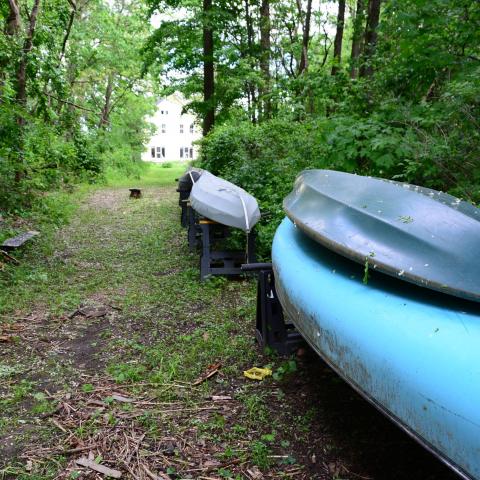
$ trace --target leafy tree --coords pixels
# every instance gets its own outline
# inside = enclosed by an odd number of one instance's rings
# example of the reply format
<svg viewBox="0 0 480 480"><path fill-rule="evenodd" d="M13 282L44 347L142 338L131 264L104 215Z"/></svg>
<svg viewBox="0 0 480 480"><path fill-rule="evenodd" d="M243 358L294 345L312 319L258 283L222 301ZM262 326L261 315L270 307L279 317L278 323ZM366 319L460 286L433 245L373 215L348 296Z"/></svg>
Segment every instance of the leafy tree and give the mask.
<svg viewBox="0 0 480 480"><path fill-rule="evenodd" d="M0 23L3 32L0 36L0 119L0 180L4 188L0 191L0 210L22 210L41 198L37 193L80 180L93 180L101 174L103 166L119 151L129 150L129 154L121 157L130 164L139 160L142 141L148 129L143 118L153 107L153 98L144 95L151 88L148 79L142 75L143 62L140 56L140 50L149 31L145 7L138 3L119 0L107 3L103 0L49 0L32 0L21 4L16 0L10 0L0 5ZM131 122L123 120L126 112L130 112ZM124 139L132 139L125 146Z"/></svg>

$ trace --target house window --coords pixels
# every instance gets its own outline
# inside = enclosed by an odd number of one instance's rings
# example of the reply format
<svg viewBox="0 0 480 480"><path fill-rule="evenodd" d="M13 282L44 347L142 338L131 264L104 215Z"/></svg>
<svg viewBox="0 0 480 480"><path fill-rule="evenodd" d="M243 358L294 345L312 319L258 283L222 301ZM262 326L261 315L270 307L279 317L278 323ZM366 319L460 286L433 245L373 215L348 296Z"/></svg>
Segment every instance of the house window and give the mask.
<svg viewBox="0 0 480 480"><path fill-rule="evenodd" d="M189 150L190 158L194 159L193 158L193 148L190 148Z"/></svg>
<svg viewBox="0 0 480 480"><path fill-rule="evenodd" d="M182 124L180 124L180 134L183 134L184 132L184 125Z"/></svg>
<svg viewBox="0 0 480 480"><path fill-rule="evenodd" d="M192 134L194 133L194 125L192 124L190 124L189 130L191 135Z"/></svg>
<svg viewBox="0 0 480 480"><path fill-rule="evenodd" d="M154 158L155 158L155 147L152 147L151 150L151 157Z"/></svg>
<svg viewBox="0 0 480 480"><path fill-rule="evenodd" d="M166 133L166 124L162 124L161 127L161 129L162 133Z"/></svg>
<svg viewBox="0 0 480 480"><path fill-rule="evenodd" d="M161 110L161 114L163 115L164 114L164 110Z"/></svg>
<svg viewBox="0 0 480 480"><path fill-rule="evenodd" d="M165 158L165 147L156 147L156 157L159 158Z"/></svg>
<svg viewBox="0 0 480 480"><path fill-rule="evenodd" d="M180 148L180 158L183 158L183 148Z"/></svg>
<svg viewBox="0 0 480 480"><path fill-rule="evenodd" d="M184 147L184 157L187 158L192 158L190 157L189 156L189 149L188 147Z"/></svg>

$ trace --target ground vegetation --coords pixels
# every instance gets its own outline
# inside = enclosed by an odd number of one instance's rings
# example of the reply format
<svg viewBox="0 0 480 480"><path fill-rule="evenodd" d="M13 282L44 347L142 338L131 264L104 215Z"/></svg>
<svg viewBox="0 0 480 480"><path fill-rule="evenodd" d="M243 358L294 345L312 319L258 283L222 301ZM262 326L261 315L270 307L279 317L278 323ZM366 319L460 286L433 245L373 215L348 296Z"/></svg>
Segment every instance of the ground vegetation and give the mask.
<svg viewBox="0 0 480 480"><path fill-rule="evenodd" d="M180 227L178 201L174 179L183 171L182 166L173 165L169 168L151 167L136 180L143 198L129 199L130 179L110 171L107 186L93 185L57 200L68 213L69 223L38 238L16 256L21 265L5 265L0 275L0 480L101 479L106 471L127 480L220 480L339 479L394 478L398 480L453 480L456 476L369 405L312 353L285 359L268 352L260 352L255 344L254 321L256 300L254 283L243 278L232 282L218 277L199 282L198 255L188 253L185 230ZM271 368L273 375L261 381L247 379L242 372L254 366Z"/></svg>

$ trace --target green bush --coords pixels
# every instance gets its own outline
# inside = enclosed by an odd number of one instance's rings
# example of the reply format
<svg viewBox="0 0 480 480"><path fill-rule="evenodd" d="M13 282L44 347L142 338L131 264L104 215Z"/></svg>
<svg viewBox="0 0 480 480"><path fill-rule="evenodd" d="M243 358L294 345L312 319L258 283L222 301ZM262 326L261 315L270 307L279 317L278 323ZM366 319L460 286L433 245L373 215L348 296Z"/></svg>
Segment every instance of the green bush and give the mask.
<svg viewBox="0 0 480 480"><path fill-rule="evenodd" d="M291 191L296 176L304 169L323 168L396 179L445 191L472 202L480 202L480 131L477 126L480 115L480 68L475 68L446 84L436 102L402 102L388 95L376 100L370 111L361 113L354 105L358 100L354 91L350 96L351 104L346 106L347 102L339 103L336 112L329 117L304 116L303 120L292 114L254 125L248 121L231 120L217 127L202 141L200 166L239 185L257 198L263 217L257 228L260 257L268 258L274 233L284 215L282 207L283 198Z"/></svg>
<svg viewBox="0 0 480 480"><path fill-rule="evenodd" d="M325 126L320 122L290 122L279 118L256 126L248 122L231 122L218 127L202 142L201 157L201 166L225 178L242 187L258 199L263 218L257 227L259 255L263 258L268 258L273 234L284 215L281 202L291 189L294 181L299 172L308 168L327 168L332 167L327 161L331 147L326 143Z"/></svg>

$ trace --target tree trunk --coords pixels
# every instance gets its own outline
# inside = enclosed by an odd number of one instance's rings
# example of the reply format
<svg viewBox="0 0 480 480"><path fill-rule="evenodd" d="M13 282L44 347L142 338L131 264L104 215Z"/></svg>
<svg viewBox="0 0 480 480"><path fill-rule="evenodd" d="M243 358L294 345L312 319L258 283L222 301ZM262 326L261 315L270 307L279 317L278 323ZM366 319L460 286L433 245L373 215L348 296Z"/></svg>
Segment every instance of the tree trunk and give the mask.
<svg viewBox="0 0 480 480"><path fill-rule="evenodd" d="M40 3L40 0L36 0L30 14L30 20L26 38L25 39L22 52L17 71L17 86L16 99L21 106L25 107L27 98L26 89L26 72L28 60L28 55L33 47L33 40ZM24 125L25 119L21 114L20 119L21 123Z"/></svg>
<svg viewBox="0 0 480 480"><path fill-rule="evenodd" d="M10 35L11 36L17 34L21 26L21 20L19 7L16 0L8 0L9 6L10 11L8 16L6 25L5 30L6 35Z"/></svg>
<svg viewBox="0 0 480 480"><path fill-rule="evenodd" d="M26 118L23 110L27 107L27 69L29 54L32 49L36 25L40 4L40 0L35 0L29 16L29 24L16 74L16 99L21 108L17 116L17 124L19 128L18 137L18 152L19 150L18 162L15 173L15 181L19 183L24 176L25 172L23 164L24 160L23 152L24 146L24 128L26 124ZM10 6L16 2L9 0Z"/></svg>
<svg viewBox="0 0 480 480"><path fill-rule="evenodd" d="M71 4L72 8L63 40L60 54L59 59L59 66L61 65L63 58L65 54L67 45L71 31L77 11L77 7L75 2L72 1Z"/></svg>
<svg viewBox="0 0 480 480"><path fill-rule="evenodd" d="M312 4L312 0L307 0L307 9L304 23L303 28L302 51L300 60L299 65L299 75L308 70L308 50L310 38L310 28L311 20Z"/></svg>
<svg viewBox="0 0 480 480"><path fill-rule="evenodd" d="M379 23L381 0L369 0L365 36L365 40L364 53L360 70L360 77L370 76L373 72L373 68L371 64L371 59L375 50L377 42L377 28Z"/></svg>
<svg viewBox="0 0 480 480"><path fill-rule="evenodd" d="M365 0L357 0L356 10L353 25L352 47L351 52L351 65L350 78L356 78L358 74L358 63L362 47L362 34L364 30L365 8Z"/></svg>
<svg viewBox="0 0 480 480"><path fill-rule="evenodd" d="M19 8L15 0L9 0L9 14L7 18L4 32L6 36L11 37L17 35L20 29L21 25L21 20ZM5 70L8 65L9 61L8 56L5 56L5 58L0 64L0 104L3 100L5 84L7 76Z"/></svg>
<svg viewBox="0 0 480 480"><path fill-rule="evenodd" d="M264 85L261 89L260 94L262 98L262 102L263 106L262 117L268 119L271 115L271 102L267 97L270 92L270 52L271 48L270 31L271 27L270 22L270 4L269 0L262 0L260 8L260 46L261 50L260 61L260 67L263 77Z"/></svg>
<svg viewBox="0 0 480 480"><path fill-rule="evenodd" d="M210 16L212 8L212 0L203 0L203 45L204 67L204 80L203 85L205 109L203 123L203 135L206 136L214 126L215 115L214 92L214 61L213 57L214 51L212 20Z"/></svg>
<svg viewBox="0 0 480 480"><path fill-rule="evenodd" d="M102 109L101 116L98 127L100 129L104 128L108 125L109 121L109 117L111 110L111 101L113 90L113 75L109 74L107 81L107 85L105 94L105 98L104 105Z"/></svg>
<svg viewBox="0 0 480 480"><path fill-rule="evenodd" d="M333 63L331 74L336 75L339 70L341 62L342 47L343 39L345 16L345 10L346 0L339 0L338 5L337 24L336 29L336 33L334 42Z"/></svg>
<svg viewBox="0 0 480 480"><path fill-rule="evenodd" d="M250 59L252 59L250 62L252 70L255 70L256 65L255 64L253 47L254 45L254 38L255 34L254 30L252 17L250 11L249 4L250 0L245 0L245 15L247 30L247 42L248 50L247 54ZM257 105L256 98L255 83L248 79L247 83L247 87L249 102L249 110L251 117L252 124L256 124L256 112L255 110Z"/></svg>

